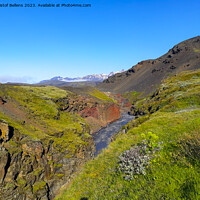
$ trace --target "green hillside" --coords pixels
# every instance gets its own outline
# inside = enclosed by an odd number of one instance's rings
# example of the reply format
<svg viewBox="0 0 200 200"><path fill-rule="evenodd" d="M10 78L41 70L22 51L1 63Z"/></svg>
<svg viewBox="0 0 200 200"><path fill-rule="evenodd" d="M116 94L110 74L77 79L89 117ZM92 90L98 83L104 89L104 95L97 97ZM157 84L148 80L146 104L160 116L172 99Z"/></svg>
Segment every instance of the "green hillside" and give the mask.
<svg viewBox="0 0 200 200"><path fill-rule="evenodd" d="M1 119L6 120L11 125L28 135L36 139L46 139L50 137L54 137L54 134L58 132L63 131L67 133L71 129L76 129L76 132L81 132L82 130L80 123L84 123L83 119L77 115L73 115L69 113L66 113L59 111L59 104L55 101L63 98L67 98L68 95L66 91L51 86L43 87L21 86L13 86L1 85L0 90L0 96L4 97L7 102L8 106L2 110L4 112L0 112ZM29 123L23 123L23 121L27 122Z"/></svg>
<svg viewBox="0 0 200 200"><path fill-rule="evenodd" d="M67 107L68 99L70 92L53 87L12 86L8 85L0 85L0 95L1 99L0 108L0 164L1 171L0 176L0 197L6 199L53 199L59 187L66 183L71 175L80 169L81 165L87 160L91 159L93 155L95 146L89 133L89 128L84 119L76 114L62 111L61 107L64 102Z"/></svg>
<svg viewBox="0 0 200 200"><path fill-rule="evenodd" d="M170 200L174 199L178 200L180 199L191 200L200 199L200 70L194 71L183 72L177 75L170 77L162 82L160 89L148 98L136 102L132 109L133 114L137 115L137 119L133 120L123 127L121 131L115 136L115 140L96 158L88 162L80 174L74 180L70 187L66 188L57 199L62 200L68 199L73 200L87 199L91 200L114 199L135 199L142 200L146 199L155 200L160 199Z"/></svg>

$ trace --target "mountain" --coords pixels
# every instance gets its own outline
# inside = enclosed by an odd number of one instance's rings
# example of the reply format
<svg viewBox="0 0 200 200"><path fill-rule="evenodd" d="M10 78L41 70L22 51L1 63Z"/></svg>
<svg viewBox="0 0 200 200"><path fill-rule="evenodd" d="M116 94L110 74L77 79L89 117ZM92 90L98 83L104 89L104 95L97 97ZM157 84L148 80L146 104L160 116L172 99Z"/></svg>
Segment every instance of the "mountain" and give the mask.
<svg viewBox="0 0 200 200"><path fill-rule="evenodd" d="M161 82L165 78L173 74L178 73L182 71L191 70L200 68L200 36L198 36L182 42L176 45L171 49L164 55L156 59L147 60L140 62L128 70L124 72L116 74L110 77L97 86L100 90L107 91L112 91L116 93L122 93L132 91L143 92L143 95L145 95L153 92Z"/></svg>
<svg viewBox="0 0 200 200"><path fill-rule="evenodd" d="M123 70L115 72L111 72L108 74L98 74L88 75L81 77L77 77L73 78L57 76L52 78L48 80L44 80L38 83L41 84L48 84L46 83L53 85L51 84L56 84L60 83L61 84L65 84L62 82L101 82L111 76L115 75L117 73L121 73L125 71Z"/></svg>

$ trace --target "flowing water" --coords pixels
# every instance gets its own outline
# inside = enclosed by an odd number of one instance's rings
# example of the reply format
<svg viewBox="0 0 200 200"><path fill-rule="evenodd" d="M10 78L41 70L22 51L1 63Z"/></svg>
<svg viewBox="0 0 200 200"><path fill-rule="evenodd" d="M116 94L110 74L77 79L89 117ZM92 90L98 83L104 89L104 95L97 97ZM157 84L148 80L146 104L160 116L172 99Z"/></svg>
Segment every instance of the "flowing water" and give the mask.
<svg viewBox="0 0 200 200"><path fill-rule="evenodd" d="M125 113L124 113L119 120L116 121L107 125L107 127L103 128L97 132L93 134L93 138L96 145L96 149L95 156L97 156L100 152L102 149L106 148L111 141L111 136L119 131L123 125L127 124L128 122L134 118L134 116L129 115Z"/></svg>

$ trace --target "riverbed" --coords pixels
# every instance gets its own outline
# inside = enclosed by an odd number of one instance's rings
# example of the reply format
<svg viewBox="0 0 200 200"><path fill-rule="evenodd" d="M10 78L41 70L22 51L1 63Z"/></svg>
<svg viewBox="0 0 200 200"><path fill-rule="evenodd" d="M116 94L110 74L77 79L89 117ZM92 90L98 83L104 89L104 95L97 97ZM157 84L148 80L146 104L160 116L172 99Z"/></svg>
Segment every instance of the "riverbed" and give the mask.
<svg viewBox="0 0 200 200"><path fill-rule="evenodd" d="M100 152L100 151L108 146L111 141L111 136L119 131L123 125L125 125L135 117L127 114L128 113L123 113L120 119L114 122L107 125L107 127L103 128L97 132L93 134L93 138L96 146L96 150L95 155L96 157Z"/></svg>

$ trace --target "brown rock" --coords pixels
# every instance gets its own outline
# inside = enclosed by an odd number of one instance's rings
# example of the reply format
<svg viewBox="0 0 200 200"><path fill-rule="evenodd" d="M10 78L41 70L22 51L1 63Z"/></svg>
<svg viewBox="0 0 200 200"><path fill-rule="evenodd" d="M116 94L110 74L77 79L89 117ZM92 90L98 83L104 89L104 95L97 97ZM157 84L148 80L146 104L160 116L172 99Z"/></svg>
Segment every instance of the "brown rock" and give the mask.
<svg viewBox="0 0 200 200"><path fill-rule="evenodd" d="M9 128L8 124L6 122L2 121L0 123L0 141L4 141L5 142L9 140L10 139Z"/></svg>
<svg viewBox="0 0 200 200"><path fill-rule="evenodd" d="M42 156L44 152L44 150L43 146L41 142L33 141L26 143L22 145L23 153L26 155L36 155L37 160L39 160Z"/></svg>
<svg viewBox="0 0 200 200"><path fill-rule="evenodd" d="M119 119L120 117L120 110L118 105L114 104L113 104L107 108L105 112L105 118L107 123L110 123Z"/></svg>
<svg viewBox="0 0 200 200"><path fill-rule="evenodd" d="M9 159L9 154L4 147L0 147L0 183L1 183L3 182L6 175L7 170L7 166Z"/></svg>

